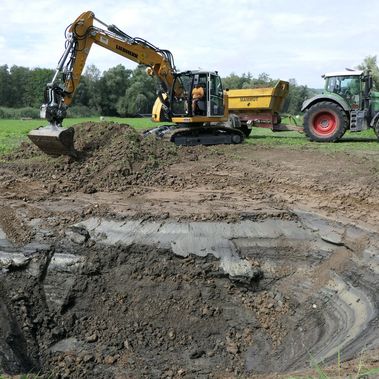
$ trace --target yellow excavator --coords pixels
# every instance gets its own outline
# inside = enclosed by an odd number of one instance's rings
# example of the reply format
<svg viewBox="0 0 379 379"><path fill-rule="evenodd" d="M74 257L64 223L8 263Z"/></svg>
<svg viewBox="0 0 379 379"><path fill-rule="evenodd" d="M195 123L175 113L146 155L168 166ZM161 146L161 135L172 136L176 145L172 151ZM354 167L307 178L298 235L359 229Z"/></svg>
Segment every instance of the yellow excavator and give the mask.
<svg viewBox="0 0 379 379"><path fill-rule="evenodd" d="M41 118L48 119L49 125L31 131L28 136L42 151L53 156L66 155L77 156L74 146L74 128L62 128L62 122L65 117L81 78L85 63L93 43L120 55L139 64L146 65L147 74L158 78L160 85L157 98L152 111L152 120L157 122L162 121L172 121L176 126L171 129L170 140L178 145L217 144L242 143L245 135L238 126L238 118L229 118L227 101L228 97L224 95L221 80L217 72L199 71L191 71L177 72L171 51L160 49L143 39L129 36L114 25L108 25L96 18L93 12L89 11L83 13L68 27L66 35L66 47L51 82L47 84L45 91L45 102L41 108ZM204 97L197 102L193 108L192 89L199 85L204 89ZM93 25L95 21L105 28Z"/></svg>

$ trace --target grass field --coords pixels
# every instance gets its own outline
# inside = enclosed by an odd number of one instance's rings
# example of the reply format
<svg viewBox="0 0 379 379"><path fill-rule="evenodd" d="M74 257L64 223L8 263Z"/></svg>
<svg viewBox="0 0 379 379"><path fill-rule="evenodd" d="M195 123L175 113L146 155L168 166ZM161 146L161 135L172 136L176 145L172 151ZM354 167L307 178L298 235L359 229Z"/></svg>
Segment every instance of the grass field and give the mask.
<svg viewBox="0 0 379 379"><path fill-rule="evenodd" d="M47 125L47 120L6 120L0 119L0 154L5 153L11 150L15 147L19 145L22 141L27 139L27 133L32 130L38 127ZM105 121L112 121L120 123L126 123L138 129L145 129L155 127L161 124L157 123L153 123L150 119L140 118L127 118L107 117ZM67 118L64 122L64 126L67 127L80 123L90 121L100 122L99 117L90 117L88 118Z"/></svg>
<svg viewBox="0 0 379 379"><path fill-rule="evenodd" d="M374 131L370 130L358 133L346 133L344 137L337 143L311 143L303 134L295 132L273 132L269 129L259 128L254 128L249 139L246 140L248 144L255 145L279 145L295 147L306 147L323 150L332 151L369 150L378 150L379 146ZM0 120L0 154L6 153L18 145L27 138L26 136L29 131L38 127L46 125L46 120ZM159 125L146 118L125 118L107 117L105 121L112 121L120 123L126 123L138 129L146 129L155 127ZM66 118L63 124L67 127L86 121L100 121L97 116L92 118ZM284 119L284 123L289 120Z"/></svg>

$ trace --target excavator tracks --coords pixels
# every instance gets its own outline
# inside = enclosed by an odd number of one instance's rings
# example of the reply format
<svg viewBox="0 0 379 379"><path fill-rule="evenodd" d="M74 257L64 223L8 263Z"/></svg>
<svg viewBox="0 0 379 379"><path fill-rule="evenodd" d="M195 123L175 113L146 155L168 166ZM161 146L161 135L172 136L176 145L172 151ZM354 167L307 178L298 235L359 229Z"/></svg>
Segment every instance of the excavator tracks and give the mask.
<svg viewBox="0 0 379 379"><path fill-rule="evenodd" d="M170 141L175 143L177 145L191 146L200 145L235 144L243 143L244 135L242 131L232 128L224 126L214 125L216 126L182 127L173 130L170 134Z"/></svg>

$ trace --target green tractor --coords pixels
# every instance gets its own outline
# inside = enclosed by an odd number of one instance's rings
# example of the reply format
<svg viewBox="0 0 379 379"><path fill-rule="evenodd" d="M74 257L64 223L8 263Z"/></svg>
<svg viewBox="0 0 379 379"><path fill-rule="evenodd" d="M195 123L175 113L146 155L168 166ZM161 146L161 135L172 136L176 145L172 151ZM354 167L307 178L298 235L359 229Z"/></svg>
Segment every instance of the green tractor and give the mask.
<svg viewBox="0 0 379 379"><path fill-rule="evenodd" d="M379 140L379 92L372 91L373 85L372 77L369 72L354 70L347 70L345 71L330 73L323 75L325 81L325 85L323 93L305 101L302 107L302 111L305 112L304 119L304 131L308 138L313 141L324 142L331 142L338 141L348 129L352 132L359 132L369 128L373 128Z"/></svg>

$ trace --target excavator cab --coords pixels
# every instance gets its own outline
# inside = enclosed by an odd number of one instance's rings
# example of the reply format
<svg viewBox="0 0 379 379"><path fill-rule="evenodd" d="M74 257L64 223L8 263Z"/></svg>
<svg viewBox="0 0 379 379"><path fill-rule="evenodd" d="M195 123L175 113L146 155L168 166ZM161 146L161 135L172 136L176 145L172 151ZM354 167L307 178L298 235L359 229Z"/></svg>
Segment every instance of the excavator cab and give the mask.
<svg viewBox="0 0 379 379"><path fill-rule="evenodd" d="M173 118L192 117L195 123L197 118L202 118L201 122L214 121L210 118L224 116L224 100L221 79L217 73L218 72L196 71L184 71L176 74L172 88L176 89L180 88L180 91L172 91L170 100L172 116ZM203 88L204 96L196 102L194 109L193 110L192 103L193 99L192 92L197 85Z"/></svg>
<svg viewBox="0 0 379 379"><path fill-rule="evenodd" d="M233 122L229 122L228 105L228 98L224 94L221 79L216 71L212 72L204 71L184 71L186 72L175 73L172 88L169 94L169 106L171 114L171 120L175 125L170 136L170 141L178 145L200 145L235 144L240 143L244 140L244 135L240 128L240 123L238 117L233 118ZM204 96L197 101L196 106L193 107L193 91L196 86L202 87L204 91Z"/></svg>

